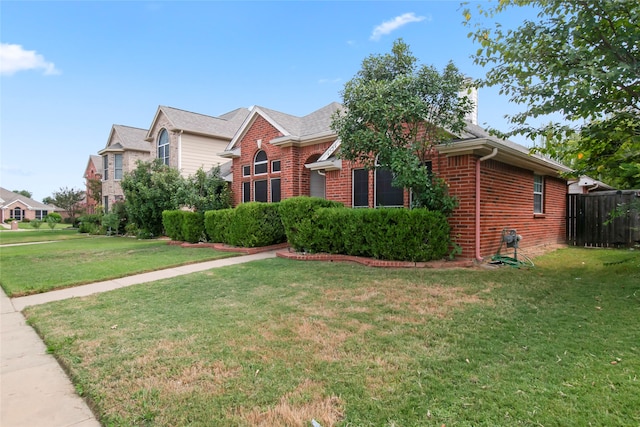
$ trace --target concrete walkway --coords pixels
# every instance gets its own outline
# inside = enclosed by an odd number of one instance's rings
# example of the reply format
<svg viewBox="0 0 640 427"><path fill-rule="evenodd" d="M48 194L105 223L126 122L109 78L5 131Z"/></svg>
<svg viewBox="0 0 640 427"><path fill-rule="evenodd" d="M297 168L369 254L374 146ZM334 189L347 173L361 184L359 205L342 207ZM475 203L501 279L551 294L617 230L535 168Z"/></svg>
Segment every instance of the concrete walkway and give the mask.
<svg viewBox="0 0 640 427"><path fill-rule="evenodd" d="M27 325L21 312L25 307L69 298L85 296L133 285L251 261L275 257L275 251L240 256L194 264L147 273L24 297L9 299L4 292L0 292L1 323L0 328L0 427L99 427L100 425L83 399L77 395L69 379L54 357L46 353L46 347L34 330Z"/></svg>

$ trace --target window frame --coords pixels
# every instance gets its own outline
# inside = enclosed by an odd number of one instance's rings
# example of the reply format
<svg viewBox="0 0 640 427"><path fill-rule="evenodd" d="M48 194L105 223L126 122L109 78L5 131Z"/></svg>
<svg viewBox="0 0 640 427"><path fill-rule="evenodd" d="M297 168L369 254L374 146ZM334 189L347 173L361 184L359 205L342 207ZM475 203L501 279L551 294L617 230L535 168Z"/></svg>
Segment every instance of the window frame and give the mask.
<svg viewBox="0 0 640 427"><path fill-rule="evenodd" d="M377 165L374 174L374 204L375 208L404 208L404 189L395 187L392 185L393 181L393 172L390 170ZM398 196L402 199L400 204L396 204L382 205L378 203L380 198L378 193L380 185L378 177L383 173L389 175L391 179L389 182L389 188L394 189L400 192L396 197ZM391 194L390 191L387 191L383 194Z"/></svg>
<svg viewBox="0 0 640 427"><path fill-rule="evenodd" d="M271 203L276 203L281 201L282 200L281 195L281 179L279 176L278 178L274 178L270 179L270 190L271 188L270 195L269 195ZM273 184L277 181L277 186ZM277 197L274 197L275 194L277 194Z"/></svg>
<svg viewBox="0 0 640 427"><path fill-rule="evenodd" d="M242 168L242 176L245 177L250 177L251 175L251 165L243 165Z"/></svg>
<svg viewBox="0 0 640 427"><path fill-rule="evenodd" d="M253 169L253 176L268 175L268 170L269 164L268 157L266 151L262 150L258 150L254 156ZM264 153L264 160L258 160L258 156ZM264 172L261 170L264 169Z"/></svg>
<svg viewBox="0 0 640 427"><path fill-rule="evenodd" d="M251 181L246 181L242 182L242 203L246 203L251 202Z"/></svg>
<svg viewBox="0 0 640 427"><path fill-rule="evenodd" d="M281 160L272 160L271 163L271 173L280 173L281 171ZM277 170L275 167L276 163L277 165Z"/></svg>
<svg viewBox="0 0 640 427"><path fill-rule="evenodd" d="M163 164L170 166L170 139L169 134L167 130L163 128L160 132L158 136L157 145L157 158L162 160ZM166 139L166 141L163 140Z"/></svg>
<svg viewBox="0 0 640 427"><path fill-rule="evenodd" d="M267 178L262 180L253 180L253 200L257 202L261 202L266 203L269 199L268 182ZM262 186L264 183L264 198L262 193L263 189L262 188L258 189L258 185ZM260 194L259 191L257 191L260 190Z"/></svg>
<svg viewBox="0 0 640 427"><path fill-rule="evenodd" d="M109 175L108 171L109 169L108 154L106 154L102 156L103 160L103 181L107 181L109 179Z"/></svg>
<svg viewBox="0 0 640 427"><path fill-rule="evenodd" d="M544 206L544 192L545 188L543 175L534 174L533 185L533 211L534 215L541 215L545 213Z"/></svg>
<svg viewBox="0 0 640 427"><path fill-rule="evenodd" d="M358 168L352 170L352 208L369 208L369 170L364 168ZM360 184L364 183L364 192L360 191L359 198L364 197L365 204L360 204L356 205L356 172L364 174L364 179L360 178Z"/></svg>
<svg viewBox="0 0 640 427"><path fill-rule="evenodd" d="M121 180L123 176L123 154L119 153L115 154L114 155L114 180ZM118 158L120 162L119 168L118 165Z"/></svg>

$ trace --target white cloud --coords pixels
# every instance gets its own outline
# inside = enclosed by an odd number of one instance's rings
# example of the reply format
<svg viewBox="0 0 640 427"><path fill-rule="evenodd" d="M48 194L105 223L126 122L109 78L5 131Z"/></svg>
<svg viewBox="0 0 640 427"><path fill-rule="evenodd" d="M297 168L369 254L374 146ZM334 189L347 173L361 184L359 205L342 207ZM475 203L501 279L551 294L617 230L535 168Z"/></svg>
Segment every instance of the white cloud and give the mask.
<svg viewBox="0 0 640 427"><path fill-rule="evenodd" d="M12 75L17 72L27 70L38 69L42 69L45 75L51 75L60 74L60 70L57 70L54 63L46 61L43 56L34 51L25 50L21 45L14 44L0 43L0 74L5 75Z"/></svg>
<svg viewBox="0 0 640 427"><path fill-rule="evenodd" d="M421 16L416 16L414 12L410 12L396 17L379 25L375 27L370 37L370 39L375 41L380 40L381 36L389 34L399 28L409 23L415 22L419 22L427 19L427 17Z"/></svg>

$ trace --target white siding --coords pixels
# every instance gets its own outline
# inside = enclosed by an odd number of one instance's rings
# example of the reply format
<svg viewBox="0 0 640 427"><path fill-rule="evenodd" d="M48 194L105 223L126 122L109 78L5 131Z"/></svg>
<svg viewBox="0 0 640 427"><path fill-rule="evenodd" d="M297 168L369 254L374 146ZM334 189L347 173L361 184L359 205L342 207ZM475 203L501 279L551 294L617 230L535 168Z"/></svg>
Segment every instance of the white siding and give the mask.
<svg viewBox="0 0 640 427"><path fill-rule="evenodd" d="M228 142L227 140L216 139L195 135L181 134L181 175L186 177L192 175L201 167L206 171L215 166L220 165L229 161L228 159L219 156L218 154L224 151Z"/></svg>

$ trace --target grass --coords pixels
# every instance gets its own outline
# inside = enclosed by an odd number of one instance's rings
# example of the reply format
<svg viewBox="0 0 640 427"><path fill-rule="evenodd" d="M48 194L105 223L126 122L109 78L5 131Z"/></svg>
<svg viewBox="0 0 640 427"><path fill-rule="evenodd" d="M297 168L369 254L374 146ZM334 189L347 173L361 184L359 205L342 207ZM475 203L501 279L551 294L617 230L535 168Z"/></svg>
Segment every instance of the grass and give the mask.
<svg viewBox="0 0 640 427"><path fill-rule="evenodd" d="M89 400L104 426L144 425L163 426L310 426L313 418L323 426L538 426L593 425L638 426L640 422L640 277L640 253L631 251L567 249L536 259L536 269L458 270L373 269L351 264L265 260L132 287L90 297L57 302L26 309L28 320L44 338L49 349L67 368L79 392Z"/></svg>
<svg viewBox="0 0 640 427"><path fill-rule="evenodd" d="M123 237L90 237L80 240L69 240L33 245L0 247L0 259L2 267L0 283L7 295L14 297L37 293L109 279L202 261L229 257L237 254L214 251L209 248L186 248L168 245L166 241L152 240L139 240Z"/></svg>
<svg viewBox="0 0 640 427"><path fill-rule="evenodd" d="M45 229L41 228L40 230L32 229L26 229L23 231L16 231L0 230L0 245L28 243L35 242L80 239L90 237L86 234L79 233L77 229L64 228L60 228L52 230L48 227Z"/></svg>

